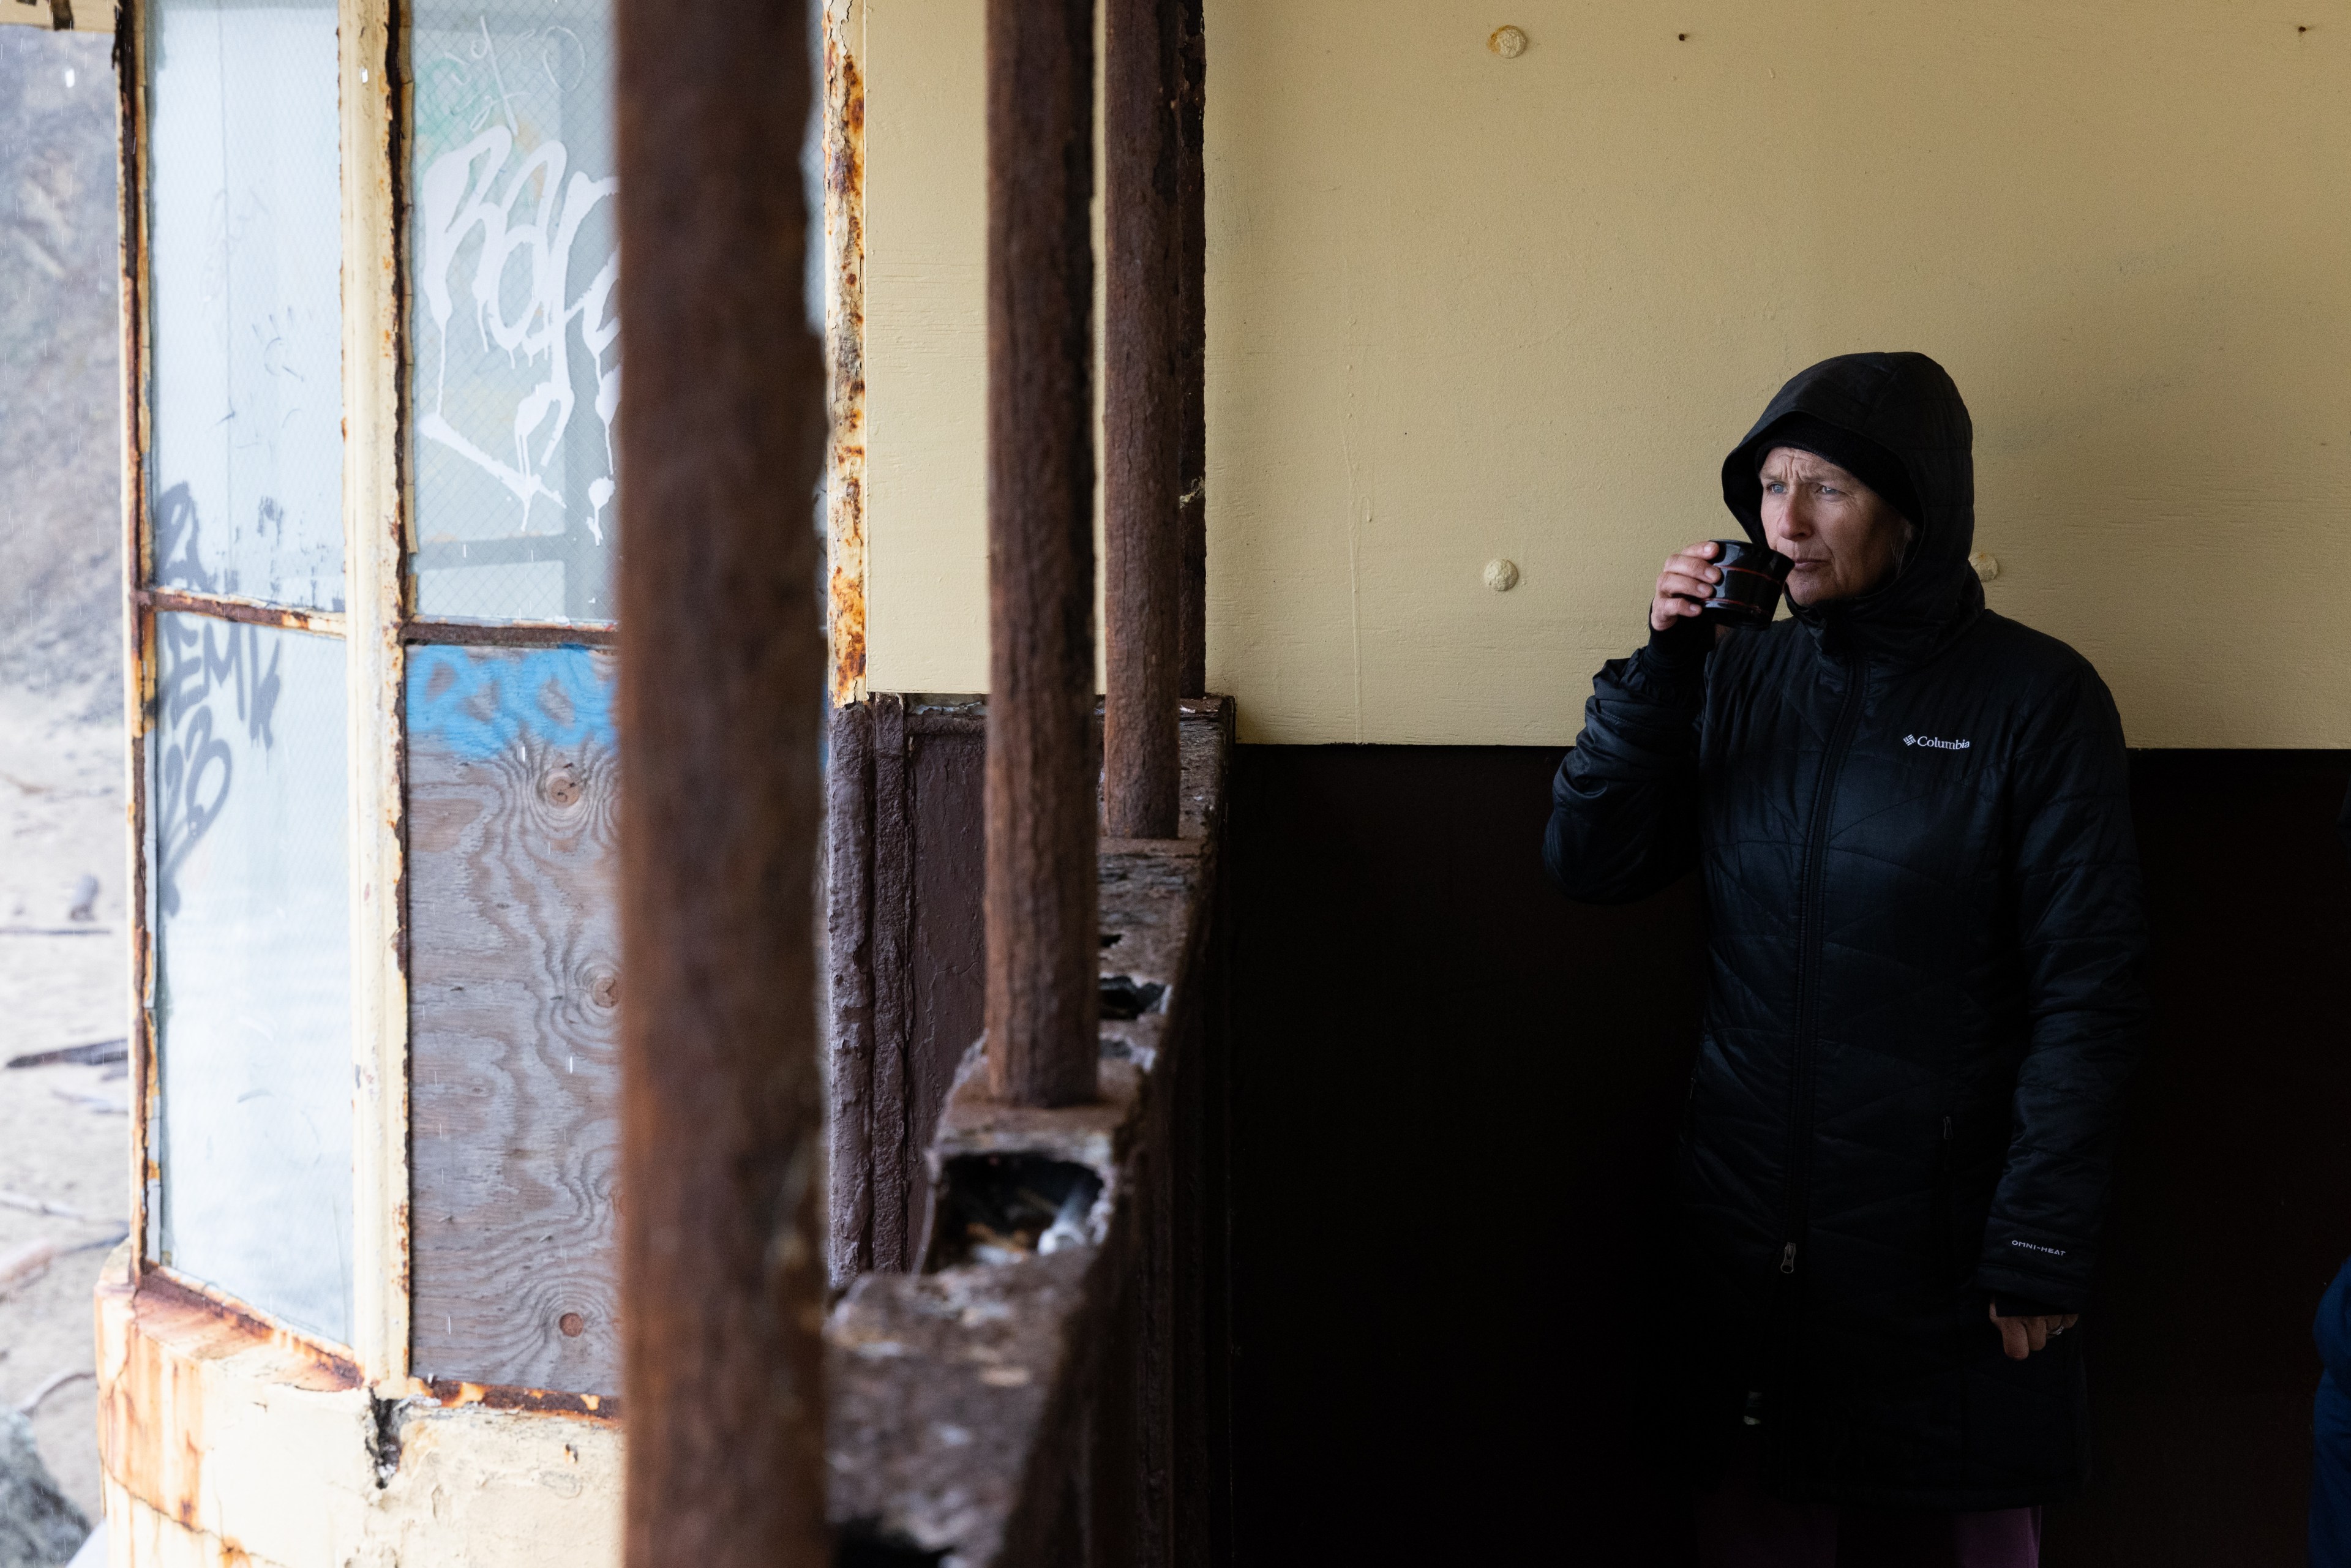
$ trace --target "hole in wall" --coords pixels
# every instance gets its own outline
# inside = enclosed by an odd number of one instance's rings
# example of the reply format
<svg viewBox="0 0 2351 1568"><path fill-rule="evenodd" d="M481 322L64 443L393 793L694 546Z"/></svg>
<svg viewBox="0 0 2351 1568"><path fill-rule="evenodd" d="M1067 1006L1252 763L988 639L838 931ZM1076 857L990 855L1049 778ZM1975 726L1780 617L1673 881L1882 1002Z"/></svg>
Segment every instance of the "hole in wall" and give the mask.
<svg viewBox="0 0 2351 1568"><path fill-rule="evenodd" d="M928 1551L901 1537L885 1534L872 1521L857 1521L843 1526L837 1537L833 1557L834 1568L935 1568L944 1561L946 1551Z"/></svg>
<svg viewBox="0 0 2351 1568"><path fill-rule="evenodd" d="M386 1488L400 1470L402 1445L401 1425L406 1401L381 1399L370 1395L370 1424L362 1434L363 1446L373 1463L378 1489Z"/></svg>
<svg viewBox="0 0 2351 1568"><path fill-rule="evenodd" d="M994 1266L1015 1262L1090 1241L1085 1221L1102 1190L1102 1180L1089 1167L1038 1154L957 1155L947 1160L942 1176L937 1219L926 1271L973 1264Z"/></svg>
<svg viewBox="0 0 2351 1568"><path fill-rule="evenodd" d="M1141 981L1123 976L1107 976L1101 977L1099 994L1099 1016L1104 1020L1115 1021L1133 1020L1145 1013L1156 1010L1166 991L1166 987L1158 983Z"/></svg>

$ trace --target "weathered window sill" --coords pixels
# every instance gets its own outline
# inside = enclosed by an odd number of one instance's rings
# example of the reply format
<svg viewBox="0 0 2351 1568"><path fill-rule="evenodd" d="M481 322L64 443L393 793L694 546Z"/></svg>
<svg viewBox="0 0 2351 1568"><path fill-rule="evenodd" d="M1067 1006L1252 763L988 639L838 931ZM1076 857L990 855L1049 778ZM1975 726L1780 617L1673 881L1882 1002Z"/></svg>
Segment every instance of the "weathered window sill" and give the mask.
<svg viewBox="0 0 2351 1568"><path fill-rule="evenodd" d="M849 1538L951 1556L963 1567L1071 1561L1082 1536L1099 1562L1165 1562L1179 1519L1197 1516L1179 1492L1206 1484L1198 1396L1207 1342L1196 1305L1203 1213L1194 1196L1204 1151L1217 967L1212 929L1232 711L1220 700L1185 724L1186 838L1102 842L1101 857L1103 1010L1100 1101L1059 1110L1013 1107L987 1099L979 1043L956 1076L927 1155L930 1188L919 1273L865 1272L852 1283L827 1323L831 1517Z"/></svg>

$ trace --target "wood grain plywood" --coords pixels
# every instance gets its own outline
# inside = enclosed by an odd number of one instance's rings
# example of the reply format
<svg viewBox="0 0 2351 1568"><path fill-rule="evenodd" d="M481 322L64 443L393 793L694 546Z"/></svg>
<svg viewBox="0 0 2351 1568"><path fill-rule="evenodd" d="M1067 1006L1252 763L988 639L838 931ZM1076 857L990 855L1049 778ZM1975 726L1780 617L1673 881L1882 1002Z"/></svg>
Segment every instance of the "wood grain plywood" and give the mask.
<svg viewBox="0 0 2351 1568"><path fill-rule="evenodd" d="M617 758L611 714L612 656L580 647L537 649L417 648L408 668L413 1294L412 1354L416 1375L601 1395L618 1393L618 936L614 901Z"/></svg>

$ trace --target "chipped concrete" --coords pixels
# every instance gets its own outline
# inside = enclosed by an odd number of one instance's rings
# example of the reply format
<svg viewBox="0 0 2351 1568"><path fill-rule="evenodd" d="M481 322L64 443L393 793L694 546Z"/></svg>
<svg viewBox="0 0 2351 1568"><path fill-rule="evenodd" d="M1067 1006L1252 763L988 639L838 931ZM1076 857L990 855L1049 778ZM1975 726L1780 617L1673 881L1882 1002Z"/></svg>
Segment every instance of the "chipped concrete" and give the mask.
<svg viewBox="0 0 2351 1568"><path fill-rule="evenodd" d="M127 1248L114 1255L99 1291L100 1439L111 1559L116 1568L329 1568L465 1563L474 1568L546 1563L558 1542L561 1562L590 1567L620 1563L621 1433L616 1422L438 1402L421 1385L391 1391L365 1387L348 1363L181 1291L131 1288Z"/></svg>

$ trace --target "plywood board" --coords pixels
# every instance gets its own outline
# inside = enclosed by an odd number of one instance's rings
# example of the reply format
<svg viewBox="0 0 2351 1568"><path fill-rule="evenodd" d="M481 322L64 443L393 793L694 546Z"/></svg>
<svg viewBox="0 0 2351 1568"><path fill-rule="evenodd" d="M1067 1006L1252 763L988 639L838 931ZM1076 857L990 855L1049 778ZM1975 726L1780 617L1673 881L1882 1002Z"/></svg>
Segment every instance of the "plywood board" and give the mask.
<svg viewBox="0 0 2351 1568"><path fill-rule="evenodd" d="M501 650L431 647L413 650L408 674L413 1298L412 1355L416 1375L598 1395L618 1393L618 932L615 905L617 777L611 655L581 648Z"/></svg>

